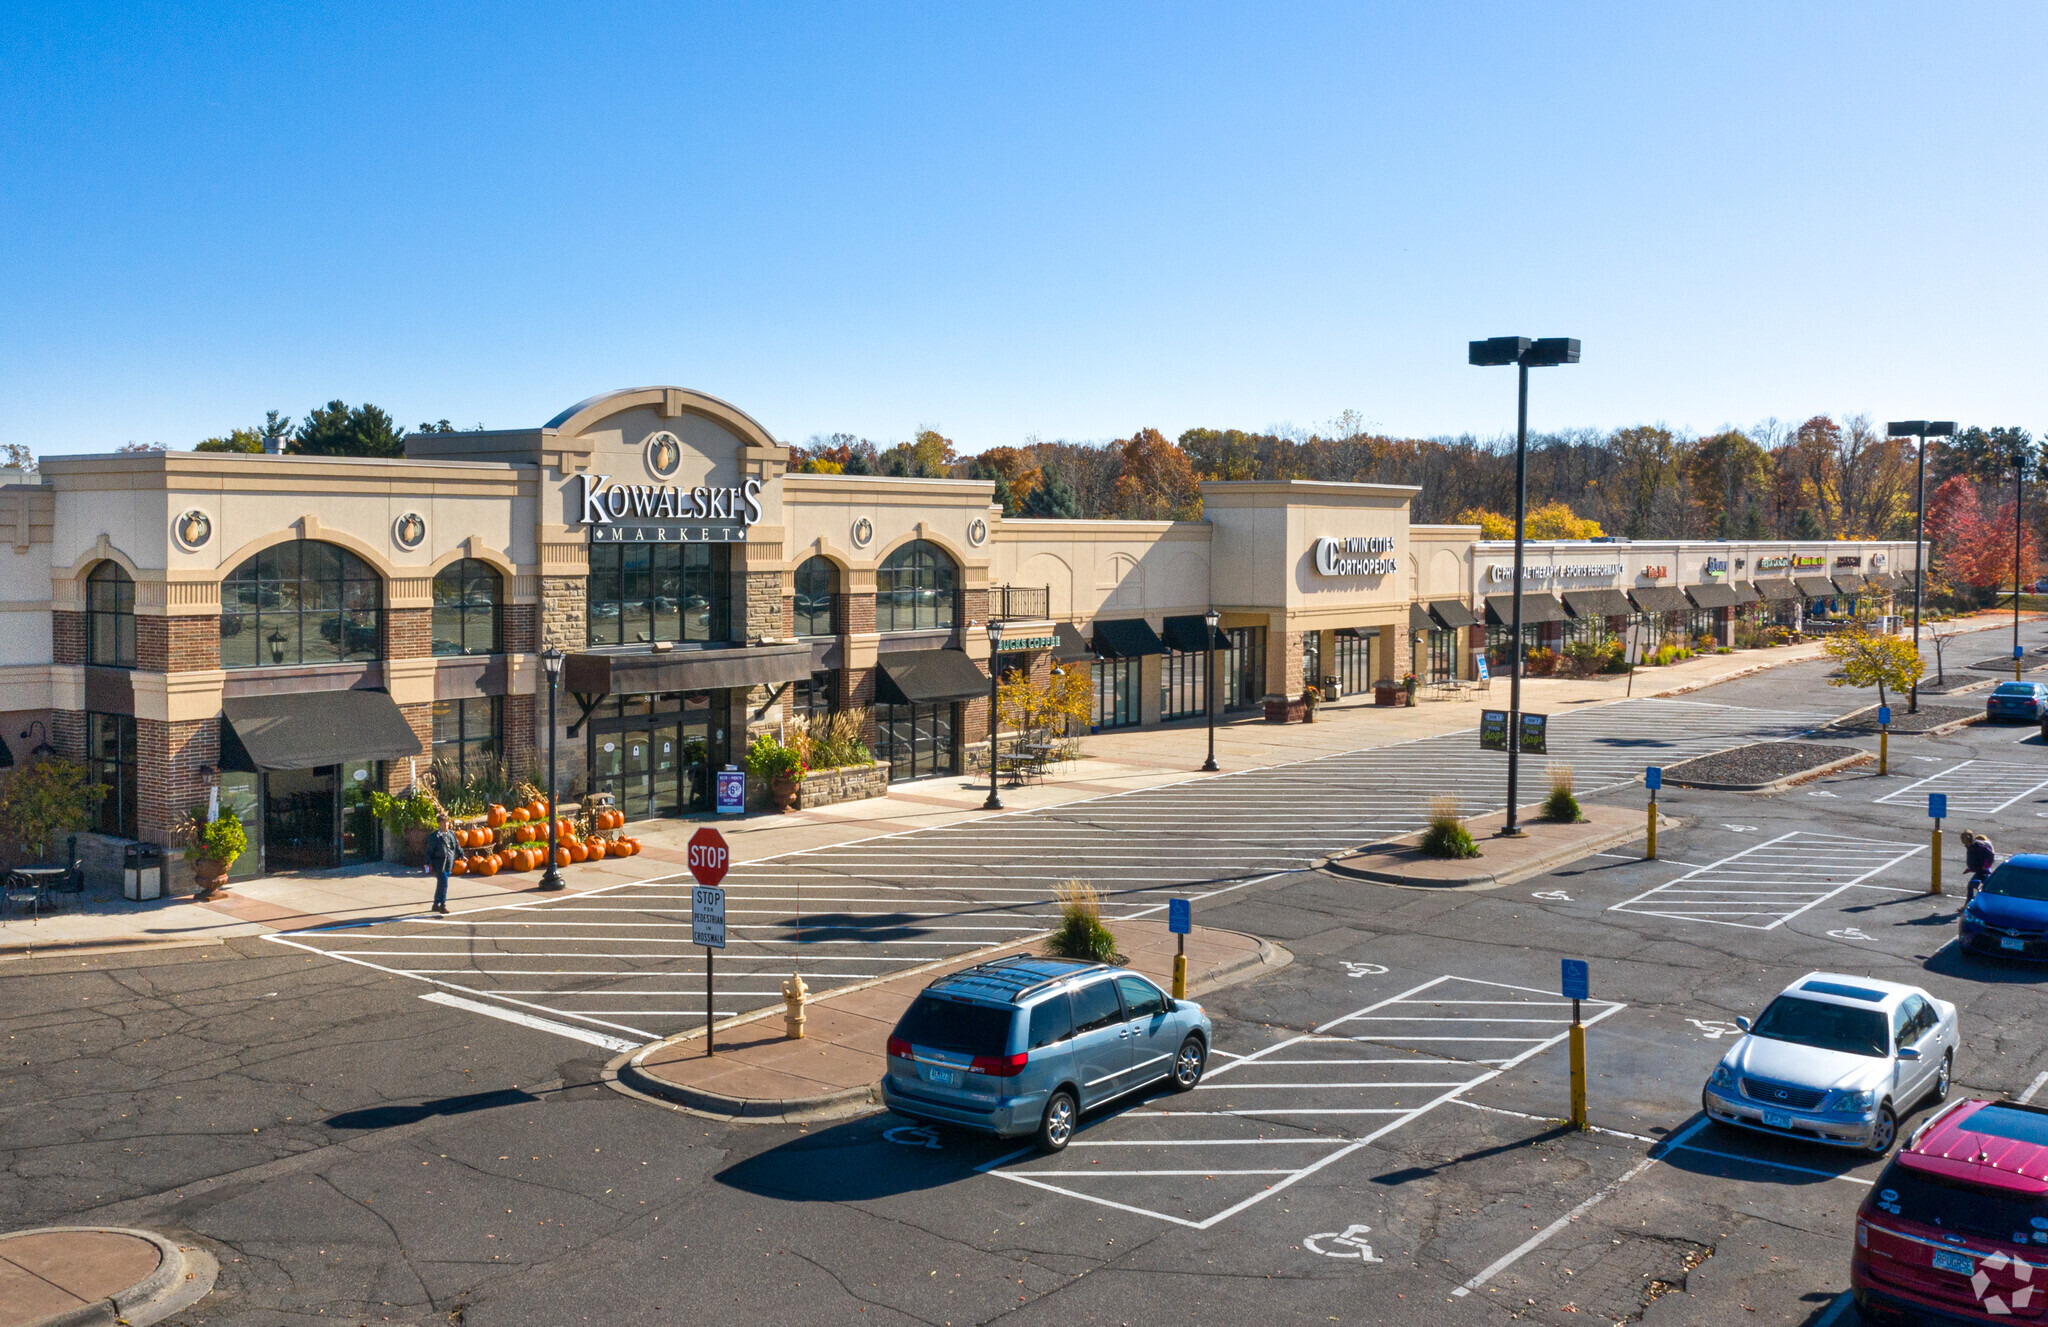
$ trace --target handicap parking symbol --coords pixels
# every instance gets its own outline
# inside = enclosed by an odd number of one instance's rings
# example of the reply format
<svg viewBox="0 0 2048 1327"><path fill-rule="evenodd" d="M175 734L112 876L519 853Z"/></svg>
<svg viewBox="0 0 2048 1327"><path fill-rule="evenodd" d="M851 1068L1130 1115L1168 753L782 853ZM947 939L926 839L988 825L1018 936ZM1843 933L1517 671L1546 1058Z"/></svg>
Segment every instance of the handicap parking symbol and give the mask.
<svg viewBox="0 0 2048 1327"><path fill-rule="evenodd" d="M938 1150L942 1147L937 1131L929 1126L901 1126L885 1130L883 1136L887 1141L900 1145Z"/></svg>
<svg viewBox="0 0 2048 1327"><path fill-rule="evenodd" d="M1367 962L1342 961L1342 965L1346 968L1349 976L1353 978L1367 976L1386 975L1389 970L1386 966Z"/></svg>
<svg viewBox="0 0 2048 1327"><path fill-rule="evenodd" d="M1303 1244L1310 1251L1324 1257L1355 1260L1365 1263L1377 1263L1381 1261L1365 1238L1372 1228L1362 1224L1351 1224L1342 1232L1322 1232L1304 1237Z"/></svg>
<svg viewBox="0 0 2048 1327"><path fill-rule="evenodd" d="M1872 942L1875 939L1854 926L1827 931L1828 936L1839 940Z"/></svg>
<svg viewBox="0 0 2048 1327"><path fill-rule="evenodd" d="M1555 901L1572 901L1566 891L1561 889L1533 892L1532 897L1542 900Z"/></svg>
<svg viewBox="0 0 2048 1327"><path fill-rule="evenodd" d="M1688 1019L1705 1037L1711 1040L1717 1040L1724 1036L1738 1035L1741 1031L1734 1023L1723 1020L1710 1020Z"/></svg>

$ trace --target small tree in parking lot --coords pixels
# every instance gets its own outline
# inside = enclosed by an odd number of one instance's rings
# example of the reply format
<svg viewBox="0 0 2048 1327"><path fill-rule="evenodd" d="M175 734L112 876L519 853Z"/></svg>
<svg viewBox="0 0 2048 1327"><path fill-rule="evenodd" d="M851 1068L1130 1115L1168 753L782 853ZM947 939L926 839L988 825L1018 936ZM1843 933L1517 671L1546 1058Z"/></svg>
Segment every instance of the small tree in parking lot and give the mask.
<svg viewBox="0 0 2048 1327"><path fill-rule="evenodd" d="M1905 691L1924 673L1924 664L1910 639L1869 632L1859 622L1854 629L1824 638L1823 651L1840 665L1840 671L1828 679L1831 686L1877 687L1880 705L1888 704L1888 690Z"/></svg>

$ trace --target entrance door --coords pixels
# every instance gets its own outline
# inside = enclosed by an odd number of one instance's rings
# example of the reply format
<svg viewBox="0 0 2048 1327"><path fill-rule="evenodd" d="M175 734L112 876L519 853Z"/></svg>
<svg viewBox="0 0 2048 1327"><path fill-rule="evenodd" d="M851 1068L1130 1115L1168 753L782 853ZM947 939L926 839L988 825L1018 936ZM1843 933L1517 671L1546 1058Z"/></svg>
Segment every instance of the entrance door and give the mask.
<svg viewBox="0 0 2048 1327"><path fill-rule="evenodd" d="M339 793L340 797L340 856L343 863L358 863L378 860L381 856L380 826L370 807L370 794L381 786L381 761L356 761L340 765Z"/></svg>
<svg viewBox="0 0 2048 1327"><path fill-rule="evenodd" d="M338 850L336 816L338 766L325 766L308 770L268 771L263 779L266 864L270 871L311 870L323 869L337 865Z"/></svg>

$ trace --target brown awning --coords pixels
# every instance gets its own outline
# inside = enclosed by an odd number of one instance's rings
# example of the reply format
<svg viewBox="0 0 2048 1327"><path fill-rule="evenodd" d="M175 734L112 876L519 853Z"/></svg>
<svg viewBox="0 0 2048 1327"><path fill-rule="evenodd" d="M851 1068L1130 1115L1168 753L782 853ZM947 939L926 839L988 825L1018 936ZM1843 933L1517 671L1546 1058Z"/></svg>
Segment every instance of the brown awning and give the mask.
<svg viewBox="0 0 2048 1327"><path fill-rule="evenodd" d="M1665 613L1690 611L1691 605L1683 590L1677 587L1652 586L1633 589L1628 593L1640 611L1648 613Z"/></svg>
<svg viewBox="0 0 2048 1327"><path fill-rule="evenodd" d="M353 761L388 760L424 754L419 738L387 692L363 689L226 698L222 708L227 721L222 731L220 768L240 772L307 769Z"/></svg>
<svg viewBox="0 0 2048 1327"><path fill-rule="evenodd" d="M1844 594L1856 594L1862 592L1867 584L1866 579L1861 573L1838 572L1833 575L1832 580L1837 589Z"/></svg>
<svg viewBox="0 0 2048 1327"><path fill-rule="evenodd" d="M1614 587L1564 591L1564 602L1569 611L1577 618L1633 616L1637 611L1624 592Z"/></svg>
<svg viewBox="0 0 2048 1327"><path fill-rule="evenodd" d="M1464 600L1439 600L1428 603L1429 613L1446 629L1453 630L1479 625L1479 619Z"/></svg>
<svg viewBox="0 0 2048 1327"><path fill-rule="evenodd" d="M1695 585L1686 587L1686 593L1693 603L1702 609L1714 609L1736 606L1741 601L1734 587L1725 583L1715 582Z"/></svg>
<svg viewBox="0 0 2048 1327"><path fill-rule="evenodd" d="M589 696L679 692L780 685L810 676L813 650L809 644L791 642L765 645L714 647L660 651L600 652L570 654L564 664L564 687L570 694Z"/></svg>
<svg viewBox="0 0 2048 1327"><path fill-rule="evenodd" d="M1756 587L1748 582L1737 582L1733 587L1737 596L1737 604L1745 606L1759 602L1761 597Z"/></svg>
<svg viewBox="0 0 2048 1327"><path fill-rule="evenodd" d="M1754 582L1755 588L1765 602L1793 602L1801 599L1801 594L1796 584L1789 578L1760 578Z"/></svg>
<svg viewBox="0 0 2048 1327"><path fill-rule="evenodd" d="M1427 608L1418 603L1410 602L1409 607L1410 620L1408 629L1412 632L1424 632L1437 630L1439 626Z"/></svg>
<svg viewBox="0 0 2048 1327"><path fill-rule="evenodd" d="M1567 620L1562 603L1554 595L1543 592L1525 592L1522 596L1522 626ZM1505 626L1512 624L1514 595L1502 595L1487 597L1488 622Z"/></svg>
<svg viewBox="0 0 2048 1327"><path fill-rule="evenodd" d="M988 694L989 678L963 652L947 649L936 649L882 655L877 678L876 699L883 704L930 704L969 700Z"/></svg>
<svg viewBox="0 0 2048 1327"><path fill-rule="evenodd" d="M1825 599L1834 597L1838 592L1833 583L1825 576L1817 575L1795 577L1794 581L1802 595L1810 599Z"/></svg>

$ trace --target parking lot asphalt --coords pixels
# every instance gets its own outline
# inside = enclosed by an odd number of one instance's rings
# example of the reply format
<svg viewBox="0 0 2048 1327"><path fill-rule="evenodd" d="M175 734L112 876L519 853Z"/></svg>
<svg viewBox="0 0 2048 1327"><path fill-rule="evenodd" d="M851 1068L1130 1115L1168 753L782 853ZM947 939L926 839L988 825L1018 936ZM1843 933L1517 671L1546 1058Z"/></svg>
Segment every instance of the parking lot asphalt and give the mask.
<svg viewBox="0 0 2048 1327"><path fill-rule="evenodd" d="M220 1253L220 1289L182 1323L658 1321L683 1313L744 1322L1097 1323L1842 1322L1852 1213L1878 1167L1872 1158L1702 1125L1698 1090L1743 1016L1807 970L1838 970L1918 983L1961 1008L1958 1091L2026 1095L2048 1085L2048 1051L2037 1031L2043 969L1960 957L1952 944L1961 856L1949 834L1948 895L1928 896L1924 782L1947 780L1954 829L1985 829L2003 852L2040 845L2048 787L2026 785L2048 758L2032 729L1978 727L1894 741L1891 776L1862 767L1768 796L1666 789L1659 862L1619 852L1495 891L1427 891L1342 880L1280 853L1279 839L1314 830L1316 797L1346 780L1316 778L1273 798L1304 813L1263 826L1269 854L1190 876L1242 886L1198 901L1195 921L1268 936L1296 955L1288 969L1209 997L1219 1051L1197 1092L1149 1094L1090 1121L1056 1158L882 1114L824 1127L730 1126L622 1098L594 1086L604 1047L425 1000L419 977L256 940L209 952L13 964L0 979L12 1012L0 1123L10 1139L0 1207L32 1221L118 1221L188 1232ZM1576 760L1587 795L1640 806L1642 788L1619 783L1698 711L1723 730L1784 737L1789 715L1841 713L1867 697L1825 688L1820 667L1801 665L1665 703L1664 720L1588 725ZM1558 962L1589 960L1590 1133L1562 1128L1568 1092ZM1416 799L1474 762L1442 757L1398 767ZM1005 915L1016 897L951 884L961 916ZM1325 772L1357 777L1400 758L1368 752ZM881 863L844 876L902 886ZM1145 881L1120 906L1150 908Z"/></svg>

